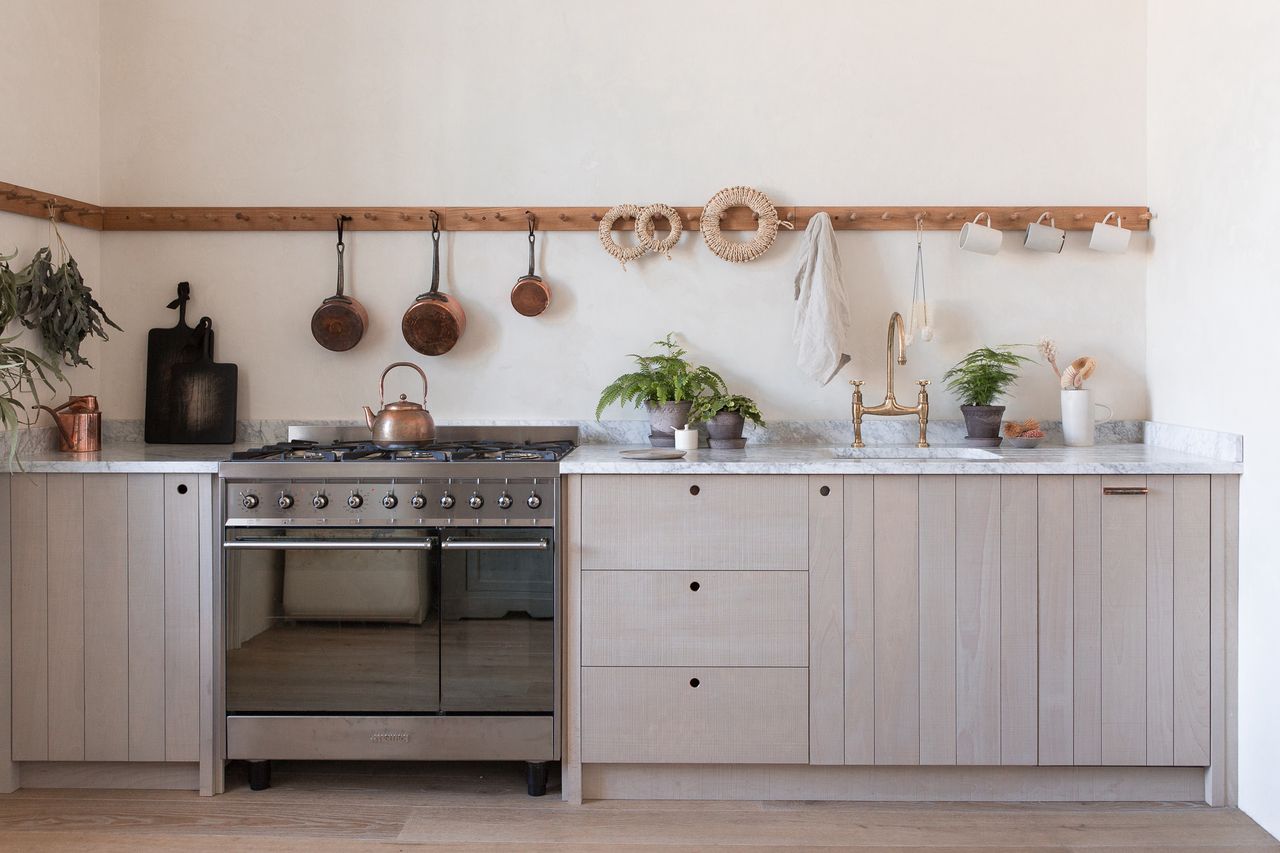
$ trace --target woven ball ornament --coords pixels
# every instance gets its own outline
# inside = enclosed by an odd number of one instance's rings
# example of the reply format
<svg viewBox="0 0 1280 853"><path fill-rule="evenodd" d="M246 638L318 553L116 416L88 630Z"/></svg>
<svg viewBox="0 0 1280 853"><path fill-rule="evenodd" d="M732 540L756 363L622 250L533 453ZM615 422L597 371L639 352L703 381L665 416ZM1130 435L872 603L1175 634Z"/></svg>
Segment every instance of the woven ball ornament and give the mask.
<svg viewBox="0 0 1280 853"><path fill-rule="evenodd" d="M625 218L637 219L641 210L634 204L619 204L610 209L601 219L598 226L598 234L600 241L606 252L620 262L624 269L627 262L639 258L648 251L642 244L631 247L624 247L618 244L613 238L612 232L613 226L618 219Z"/></svg>
<svg viewBox="0 0 1280 853"><path fill-rule="evenodd" d="M720 190L709 201L703 209L700 221L700 229L705 243L712 253L725 260L736 263L752 261L767 251L775 240L780 222L775 207L765 194L751 187L737 186ZM752 239L742 242L726 239L721 232L720 219L724 212L730 208L744 206L751 209L758 218L757 232ZM784 222L784 226L790 228L792 224Z"/></svg>
<svg viewBox="0 0 1280 853"><path fill-rule="evenodd" d="M678 211L666 204L654 203L641 209L635 220L635 230L639 245L647 251L657 254L665 254L670 261L670 251L679 241L682 235L683 225ZM664 239L655 240L655 230L653 221L657 216L669 222L670 232Z"/></svg>

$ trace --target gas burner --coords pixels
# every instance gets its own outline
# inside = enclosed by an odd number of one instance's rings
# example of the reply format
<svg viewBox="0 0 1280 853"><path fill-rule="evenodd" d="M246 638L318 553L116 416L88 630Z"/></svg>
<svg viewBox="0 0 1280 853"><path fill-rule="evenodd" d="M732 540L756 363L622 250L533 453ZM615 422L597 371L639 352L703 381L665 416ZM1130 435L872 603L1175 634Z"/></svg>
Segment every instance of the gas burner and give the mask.
<svg viewBox="0 0 1280 853"><path fill-rule="evenodd" d="M231 461L253 460L297 462L315 461L328 462L445 462L478 461L514 462L527 461L557 461L573 450L576 445L571 441L459 441L437 442L412 449L390 450L378 447L368 442L336 442L323 444L307 440L294 440L231 453Z"/></svg>

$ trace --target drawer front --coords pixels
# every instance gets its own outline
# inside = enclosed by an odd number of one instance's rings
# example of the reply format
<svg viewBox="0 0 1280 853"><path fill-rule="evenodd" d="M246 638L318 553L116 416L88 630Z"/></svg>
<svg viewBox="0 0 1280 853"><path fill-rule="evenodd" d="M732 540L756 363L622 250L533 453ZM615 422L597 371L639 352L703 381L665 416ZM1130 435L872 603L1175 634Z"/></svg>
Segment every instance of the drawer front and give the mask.
<svg viewBox="0 0 1280 853"><path fill-rule="evenodd" d="M582 573L582 656L586 666L716 666L805 667L808 662L808 573L796 571L586 571Z"/></svg>
<svg viewBox="0 0 1280 853"><path fill-rule="evenodd" d="M808 763L808 671L804 668L689 668L584 667L582 671L582 761L600 763Z"/></svg>
<svg viewBox="0 0 1280 853"><path fill-rule="evenodd" d="M592 475L582 478L582 568L591 569L801 570L807 567L807 477L801 476L762 475Z"/></svg>

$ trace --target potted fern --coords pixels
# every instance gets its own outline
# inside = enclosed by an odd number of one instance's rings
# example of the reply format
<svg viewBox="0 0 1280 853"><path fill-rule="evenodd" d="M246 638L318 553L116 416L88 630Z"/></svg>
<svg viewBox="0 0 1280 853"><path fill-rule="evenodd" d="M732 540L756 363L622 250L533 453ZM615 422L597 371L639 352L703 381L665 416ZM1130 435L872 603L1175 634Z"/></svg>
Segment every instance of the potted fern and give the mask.
<svg viewBox="0 0 1280 853"><path fill-rule="evenodd" d="M685 358L687 351L675 342L673 332L664 338L653 343L661 350L655 355L630 354L638 369L618 377L602 391L596 410L596 420L600 419L605 409L615 403L646 407L650 418L650 442L655 446L668 446L674 443L674 430L690 422L690 410L695 399L706 394L727 394L724 379L708 367L691 365Z"/></svg>
<svg viewBox="0 0 1280 853"><path fill-rule="evenodd" d="M994 445L1000 443L999 430L1006 406L993 404L995 400L1004 396L1016 381L1022 365L1032 360L1014 353L1010 345L995 347L982 347L971 352L944 374L947 389L961 401L961 410L967 426L967 440Z"/></svg>
<svg viewBox="0 0 1280 853"><path fill-rule="evenodd" d="M691 421L706 422L710 446L714 449L735 449L745 446L744 428L747 421L758 427L765 426L764 421L755 401L746 396L717 393L696 398L689 414Z"/></svg>

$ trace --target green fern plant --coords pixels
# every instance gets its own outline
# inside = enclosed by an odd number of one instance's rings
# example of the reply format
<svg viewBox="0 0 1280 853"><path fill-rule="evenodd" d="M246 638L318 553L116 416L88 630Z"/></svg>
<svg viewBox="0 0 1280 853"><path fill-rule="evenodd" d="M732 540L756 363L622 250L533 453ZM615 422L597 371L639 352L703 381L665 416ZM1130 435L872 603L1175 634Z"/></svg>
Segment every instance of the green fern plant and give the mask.
<svg viewBox="0 0 1280 853"><path fill-rule="evenodd" d="M713 394L699 397L695 400L690 412L690 421L706 421L723 411L735 412L757 427L765 427L765 421L754 400L742 395Z"/></svg>
<svg viewBox="0 0 1280 853"><path fill-rule="evenodd" d="M637 370L619 376L602 391L596 410L596 420L600 419L606 408L615 403L638 406L649 403L659 405L670 402L692 401L705 394L727 394L727 388L721 376L709 367L691 365L685 358L688 352L674 341L674 333L668 333L667 337L652 344L664 350L655 355L630 354L637 364Z"/></svg>
<svg viewBox="0 0 1280 853"><path fill-rule="evenodd" d="M1016 354L1012 350L1014 345L1003 345L996 347L982 347L971 352L945 373L943 377L947 389L960 400L961 405L978 406L991 406L994 400L1005 395L1015 382L1024 363L1030 363L1032 359Z"/></svg>

